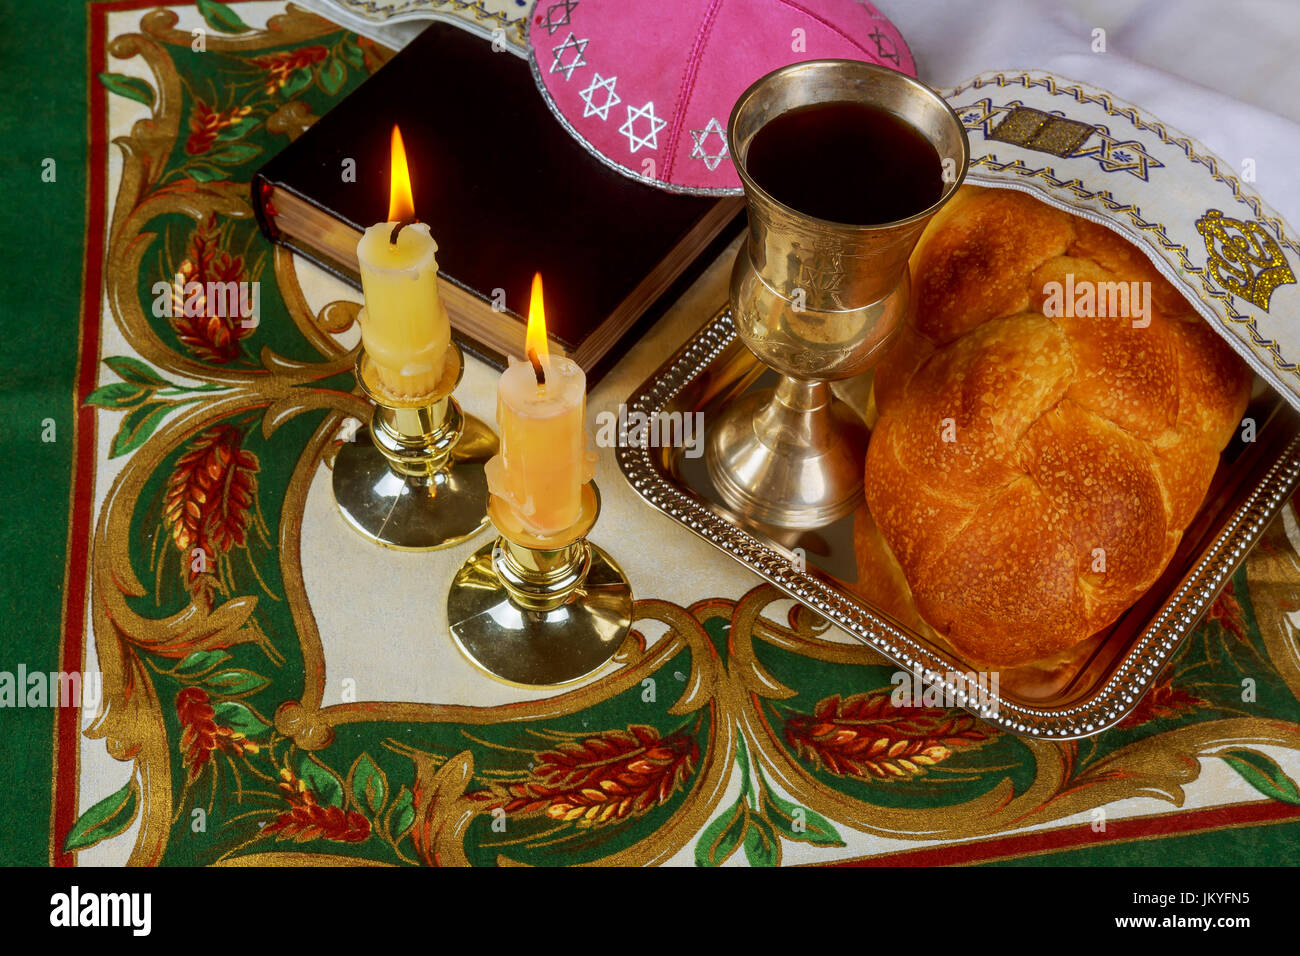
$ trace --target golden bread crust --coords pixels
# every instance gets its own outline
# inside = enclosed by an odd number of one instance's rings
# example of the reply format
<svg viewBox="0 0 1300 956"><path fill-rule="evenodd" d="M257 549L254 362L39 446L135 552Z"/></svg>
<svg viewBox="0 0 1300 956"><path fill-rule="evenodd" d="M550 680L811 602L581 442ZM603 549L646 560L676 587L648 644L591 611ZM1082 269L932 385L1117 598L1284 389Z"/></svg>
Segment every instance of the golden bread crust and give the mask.
<svg viewBox="0 0 1300 956"><path fill-rule="evenodd" d="M917 609L927 622L975 663L1012 667L1061 652L1109 625L1159 577L1204 497L1223 449L1241 420L1249 396L1249 370L1139 251L1110 230L1050 207L1018 191L966 189L932 222L912 258L915 316L875 375L878 418L866 459L866 498L871 515L905 575ZM1149 326L1135 327L1129 312L1121 316L1058 315L1047 289L1068 283L1150 283Z"/></svg>

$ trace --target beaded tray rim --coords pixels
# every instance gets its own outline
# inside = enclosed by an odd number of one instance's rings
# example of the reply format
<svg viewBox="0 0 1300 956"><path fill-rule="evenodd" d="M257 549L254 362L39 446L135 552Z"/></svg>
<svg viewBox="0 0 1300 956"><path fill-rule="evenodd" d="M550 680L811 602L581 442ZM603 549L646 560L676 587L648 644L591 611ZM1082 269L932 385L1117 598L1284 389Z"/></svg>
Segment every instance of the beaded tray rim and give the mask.
<svg viewBox="0 0 1300 956"><path fill-rule="evenodd" d="M654 463L654 450L647 445L620 443L615 456L630 485L643 500L837 626L906 670L919 669L925 683L938 686L949 699L999 728L1024 737L1062 740L1088 737L1118 724L1134 707L1193 628L1300 481L1300 434L1294 434L1246 493L1220 511L1227 517L1218 533L1162 603L1106 679L1071 706L1053 709L1030 707L989 692L981 708L948 675L981 670L928 643L910 629L887 618L881 610L843 586L836 587L818 575L798 570L785 555L699 500L686 486L676 483ZM627 409L654 417L686 387L708 372L715 361L737 338L729 307L724 307L628 397Z"/></svg>

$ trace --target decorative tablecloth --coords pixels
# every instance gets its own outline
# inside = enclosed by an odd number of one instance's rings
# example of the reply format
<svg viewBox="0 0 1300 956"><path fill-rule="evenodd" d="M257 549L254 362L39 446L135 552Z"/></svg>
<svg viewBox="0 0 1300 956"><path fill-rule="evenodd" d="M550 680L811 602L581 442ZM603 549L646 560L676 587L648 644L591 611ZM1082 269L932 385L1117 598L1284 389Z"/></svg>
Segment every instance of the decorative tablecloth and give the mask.
<svg viewBox="0 0 1300 956"><path fill-rule="evenodd" d="M375 43L283 2L113 3L23 10L29 39L2 30L7 89L33 112L5 116L3 132L22 146L2 161L22 186L2 223L15 281L5 294L3 534L6 588L0 748L8 805L0 861L61 864L358 863L404 864L739 863L1300 863L1300 528L1291 502L1138 707L1118 728L1078 742L1033 741L997 731L960 709L892 707L893 665L839 633L637 499L604 448L596 471L605 507L593 538L625 567L636 593L634 633L610 666L578 687L539 693L496 683L460 657L446 632L445 593L453 572L481 540L432 555L383 551L349 530L332 502L328 468L351 419L369 415L353 381L358 294L258 234L247 187L254 170L378 68L390 54ZM590 394L588 415L612 410L725 300L726 253ZM154 308L177 280L261 283L258 322ZM468 411L491 420L496 372L471 359L457 394ZM59 682L30 679L49 672L84 673L83 706L50 707ZM55 33L70 40L57 67L49 46Z"/></svg>

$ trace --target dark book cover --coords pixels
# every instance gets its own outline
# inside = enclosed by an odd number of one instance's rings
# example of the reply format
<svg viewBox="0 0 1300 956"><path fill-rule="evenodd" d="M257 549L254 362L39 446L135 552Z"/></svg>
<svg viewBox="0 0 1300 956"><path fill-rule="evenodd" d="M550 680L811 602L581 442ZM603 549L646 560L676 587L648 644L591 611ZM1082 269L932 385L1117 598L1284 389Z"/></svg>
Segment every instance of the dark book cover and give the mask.
<svg viewBox="0 0 1300 956"><path fill-rule="evenodd" d="M390 132L395 123L401 128L409 160L417 218L428 223L437 242L441 279L474 294L490 322L494 290L504 290L506 314L518 325L518 349L483 342L448 303L458 333L482 344L488 353L522 350L522 325L533 273L540 270L545 284L547 324L552 337L589 370L606 368L622 349L615 343L695 275L690 264L706 265L702 249L716 250L738 231L740 200L669 193L628 179L599 162L565 131L537 90L526 61L450 24L435 23L261 169L253 181L254 205L263 231L360 287L354 266L284 232L270 203L281 189L356 232L387 218ZM597 355L582 346L612 316L616 329L602 332ZM647 299L643 283L656 269L660 278ZM345 160L355 160L355 182L344 181ZM646 300L628 310L628 299Z"/></svg>

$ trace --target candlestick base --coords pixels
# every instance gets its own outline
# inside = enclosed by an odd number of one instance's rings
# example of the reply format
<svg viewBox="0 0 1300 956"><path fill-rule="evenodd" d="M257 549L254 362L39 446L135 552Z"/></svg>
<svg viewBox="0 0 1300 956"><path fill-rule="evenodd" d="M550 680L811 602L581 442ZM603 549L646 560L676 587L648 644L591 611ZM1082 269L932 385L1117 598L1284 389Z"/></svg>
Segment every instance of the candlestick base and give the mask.
<svg viewBox="0 0 1300 956"><path fill-rule="evenodd" d="M335 459L332 480L335 499L345 520L362 535L386 547L398 550L425 551L450 547L471 538L487 525L488 490L484 467L498 449L498 438L482 420L464 414L452 394L463 369L460 351L453 342L438 387L430 397L406 398L392 395L382 387L365 352L358 358L357 377L363 391L376 404L369 428L359 430L354 440L342 446Z"/></svg>
<svg viewBox="0 0 1300 956"><path fill-rule="evenodd" d="M581 680L605 666L622 645L630 628L633 597L629 582L618 564L604 551L583 538L599 511L599 497L593 483L584 487L583 514L567 543L535 548L503 536L479 550L458 570L448 595L448 622L457 647L478 667L506 683L530 687L563 685Z"/></svg>

